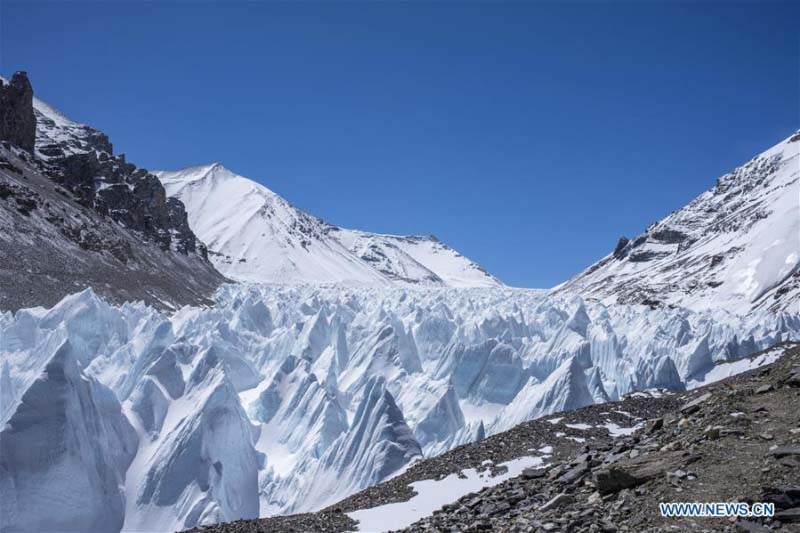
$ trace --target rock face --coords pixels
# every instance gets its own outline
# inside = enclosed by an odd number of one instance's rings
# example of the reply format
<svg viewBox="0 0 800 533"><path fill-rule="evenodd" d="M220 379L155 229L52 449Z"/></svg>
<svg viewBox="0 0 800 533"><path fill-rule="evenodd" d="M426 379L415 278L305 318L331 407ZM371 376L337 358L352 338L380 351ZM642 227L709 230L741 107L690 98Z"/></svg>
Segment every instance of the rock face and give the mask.
<svg viewBox="0 0 800 533"><path fill-rule="evenodd" d="M6 140L29 152L33 152L36 133L36 121L33 109L33 90L26 72L16 72L7 86L0 78L0 140Z"/></svg>
<svg viewBox="0 0 800 533"><path fill-rule="evenodd" d="M124 155L112 155L108 152L87 152L69 155L61 159L50 158L50 164L54 167L52 177L63 186L74 193L80 203L142 235L147 239L156 243L164 250L174 247L175 251L184 255L195 252L199 249L202 256L206 257L205 246L197 240L189 226L185 206L177 198L167 198L164 188L154 175L127 162Z"/></svg>
<svg viewBox="0 0 800 533"><path fill-rule="evenodd" d="M17 73L8 85L0 83L0 223L4 230L0 238L0 310L54 304L64 296L90 286L113 301L142 299L158 307L167 307L193 303L209 303L209 297L224 279L208 261L205 245L198 240L189 225L186 209L178 199L168 198L159 180L152 174L126 161L124 155L114 155L108 137L99 131L73 122L35 97L25 73Z"/></svg>
<svg viewBox="0 0 800 533"><path fill-rule="evenodd" d="M618 241L613 253L613 256L617 259L621 259L625 256L626 248L629 242L629 238L622 236Z"/></svg>
<svg viewBox="0 0 800 533"><path fill-rule="evenodd" d="M78 203L119 223L166 250L172 249L183 255L199 252L206 259L206 247L199 242L190 228L185 207L178 199L168 198L163 186L155 175L126 161L124 154L114 154L112 146L105 134L91 128L73 123L45 104L33 98L30 92L28 99L33 100L31 113L35 112L35 122L38 126L35 145L44 172L57 183L70 192ZM0 137L13 143L13 139Z"/></svg>

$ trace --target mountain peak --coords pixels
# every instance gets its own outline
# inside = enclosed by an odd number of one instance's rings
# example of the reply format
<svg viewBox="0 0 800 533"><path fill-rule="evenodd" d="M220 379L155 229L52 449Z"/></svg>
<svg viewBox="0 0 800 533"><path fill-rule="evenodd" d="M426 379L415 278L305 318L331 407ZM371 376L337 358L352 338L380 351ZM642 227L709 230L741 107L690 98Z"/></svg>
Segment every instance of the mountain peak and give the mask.
<svg viewBox="0 0 800 533"><path fill-rule="evenodd" d="M338 283L378 285L393 283L416 286L485 287L502 286L501 282L489 274L481 267L432 236L412 236L388 235L345 229L332 225L299 209L263 185L233 172L216 162L175 171L155 171L170 196L178 197L186 204L191 226L209 246L212 260L217 268L227 276L238 281L297 283Z"/></svg>
<svg viewBox="0 0 800 533"><path fill-rule="evenodd" d="M206 166L207 170L207 174L215 177L226 178L239 177L238 175L230 170L221 163L219 162L214 162Z"/></svg>

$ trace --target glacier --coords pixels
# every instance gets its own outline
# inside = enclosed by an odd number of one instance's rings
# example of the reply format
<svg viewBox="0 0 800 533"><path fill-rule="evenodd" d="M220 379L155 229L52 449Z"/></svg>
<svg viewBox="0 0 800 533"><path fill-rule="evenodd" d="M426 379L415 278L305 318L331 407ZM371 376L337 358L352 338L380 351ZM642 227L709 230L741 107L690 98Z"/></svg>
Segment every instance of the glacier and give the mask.
<svg viewBox="0 0 800 533"><path fill-rule="evenodd" d="M229 284L217 290L215 307L186 307L168 314L141 303L109 304L90 289L66 297L55 306L0 313L0 527L4 532L33 528L92 531L166 531L229 520L318 509L402 471L411 463L535 418L648 389L680 390L714 377L716 369L783 341L800 339L800 312L754 310L743 316L723 309L698 310L605 303L568 293L506 288L419 288L400 286Z"/></svg>

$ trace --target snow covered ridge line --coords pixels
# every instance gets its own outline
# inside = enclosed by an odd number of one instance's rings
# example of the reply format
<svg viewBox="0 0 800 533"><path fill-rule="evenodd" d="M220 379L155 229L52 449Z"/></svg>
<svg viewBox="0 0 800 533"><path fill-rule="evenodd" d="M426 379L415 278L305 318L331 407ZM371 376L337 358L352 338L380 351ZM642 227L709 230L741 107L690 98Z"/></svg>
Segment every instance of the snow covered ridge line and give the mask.
<svg viewBox="0 0 800 533"><path fill-rule="evenodd" d="M687 205L648 227L646 231L631 239L621 238L615 250L577 276L558 287L555 291L571 291L609 303L641 303L653 306L678 305L695 309L724 308L744 314L751 309L797 310L800 297L800 133L797 132L738 168L718 179L715 186L699 196Z"/></svg>
<svg viewBox="0 0 800 533"><path fill-rule="evenodd" d="M405 236L385 235L341 228L328 223L295 207L278 195L261 184L232 172L218 163L173 171L155 171L170 196L180 199L186 205L191 226L210 248L212 261L219 270L232 279L249 282L307 283L345 283L365 285L401 284L411 286L496 287L504 285L481 267L432 236Z"/></svg>
<svg viewBox="0 0 800 533"><path fill-rule="evenodd" d="M653 388L680 389L714 371L716 362L736 360L782 341L800 338L798 314L755 312L743 318L723 311L703 312L635 306L607 306L573 297L553 297L534 291L503 289L417 289L331 286L229 285L218 290L216 308L184 308L170 316L139 303L111 307L89 290L68 297L51 309L38 308L0 315L0 513L3 528L25 527L43 530L174 530L235 519L318 509L394 475L411 462L512 427L522 421L617 398L632 391Z"/></svg>

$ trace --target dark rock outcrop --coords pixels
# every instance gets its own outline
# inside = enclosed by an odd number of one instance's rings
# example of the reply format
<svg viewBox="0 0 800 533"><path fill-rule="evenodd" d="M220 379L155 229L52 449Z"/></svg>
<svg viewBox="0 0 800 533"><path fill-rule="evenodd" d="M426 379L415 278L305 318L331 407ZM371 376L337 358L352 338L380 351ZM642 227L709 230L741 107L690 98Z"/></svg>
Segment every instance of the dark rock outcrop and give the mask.
<svg viewBox="0 0 800 533"><path fill-rule="evenodd" d="M8 85L0 84L0 228L0 311L40 305L51 306L68 294L90 287L114 303L140 299L159 308L172 308L188 304L209 304L211 295L225 279L208 260L206 248L196 237L189 225L186 209L180 200L168 197L157 176L128 162L123 154L115 155L107 136L97 130L71 121L52 108L33 99L33 90L25 73L16 73Z"/></svg>
<svg viewBox="0 0 800 533"><path fill-rule="evenodd" d="M627 246L630 242L628 238L624 236L621 236L614 250L613 255L616 259L621 259L626 255L627 251Z"/></svg>
<svg viewBox="0 0 800 533"><path fill-rule="evenodd" d="M0 80L0 140L6 140L28 152L32 152L34 148L36 132L36 121L33 108L33 90L25 71L15 72L8 86Z"/></svg>
<svg viewBox="0 0 800 533"><path fill-rule="evenodd" d="M88 152L70 155L61 159L49 160L54 168L53 179L74 194L76 200L83 205L93 209L102 215L110 218L139 233L165 250L169 250L173 246L178 253L187 254L201 250L201 255L206 258L204 246L198 242L188 223L188 218L185 207L181 201L175 198L167 198L164 188L156 176L126 161L123 154L115 155L105 152Z"/></svg>
<svg viewBox="0 0 800 533"><path fill-rule="evenodd" d="M671 244L676 244L685 241L688 237L685 233L668 228L664 228L653 232L651 235L654 240L664 243Z"/></svg>
<svg viewBox="0 0 800 533"><path fill-rule="evenodd" d="M32 86L25 72L16 72L8 85L0 84L0 139L31 153L37 148L43 156L38 165L43 172L73 194L73 199L82 205L133 230L168 251L173 245L176 252L184 254L196 252L200 247L189 226L185 208L178 199L167 199L165 190L156 176L126 161L124 154L115 155L107 136L99 131L74 123L60 124L43 112L35 113ZM37 120L42 123L37 139Z"/></svg>

